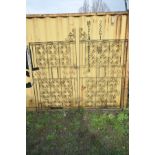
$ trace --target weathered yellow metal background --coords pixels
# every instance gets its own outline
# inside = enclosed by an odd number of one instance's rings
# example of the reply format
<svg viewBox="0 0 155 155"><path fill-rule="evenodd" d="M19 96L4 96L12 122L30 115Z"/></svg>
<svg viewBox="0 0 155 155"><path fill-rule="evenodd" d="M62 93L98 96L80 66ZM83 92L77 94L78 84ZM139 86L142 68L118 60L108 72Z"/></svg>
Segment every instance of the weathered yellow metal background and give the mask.
<svg viewBox="0 0 155 155"><path fill-rule="evenodd" d="M81 106L85 107L122 108L127 106L128 96L128 12L118 12L116 13L81 14L69 14L47 15L28 15L26 19L27 29L26 31L27 35L27 45L31 59L32 67L30 70L31 75L29 79L32 83L32 88L27 88L27 107L74 107Z"/></svg>

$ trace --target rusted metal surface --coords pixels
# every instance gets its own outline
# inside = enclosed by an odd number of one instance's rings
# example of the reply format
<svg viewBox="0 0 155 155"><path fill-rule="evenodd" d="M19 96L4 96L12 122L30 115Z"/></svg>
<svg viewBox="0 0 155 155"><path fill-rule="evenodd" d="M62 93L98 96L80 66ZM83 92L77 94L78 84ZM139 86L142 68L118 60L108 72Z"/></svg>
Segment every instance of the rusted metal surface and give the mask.
<svg viewBox="0 0 155 155"><path fill-rule="evenodd" d="M113 13L103 13L81 14L68 14L46 15L27 15L27 46L29 50L29 55L31 59L30 79L33 84L32 88L27 88L27 107L36 107L40 108L55 107L76 107L81 106L95 108L93 107L112 108L121 108L126 107L128 100L127 96L128 92L128 12L115 12Z"/></svg>

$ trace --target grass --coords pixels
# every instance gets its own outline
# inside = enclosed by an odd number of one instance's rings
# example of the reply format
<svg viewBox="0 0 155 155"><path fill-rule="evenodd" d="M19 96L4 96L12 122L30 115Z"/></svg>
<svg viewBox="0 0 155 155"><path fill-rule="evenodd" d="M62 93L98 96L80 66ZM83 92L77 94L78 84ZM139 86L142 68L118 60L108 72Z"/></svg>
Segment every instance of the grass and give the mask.
<svg viewBox="0 0 155 155"><path fill-rule="evenodd" d="M66 110L43 112L27 112L27 125L26 123L27 131L26 141L27 147L27 155L128 155L128 142L128 135L129 137L128 128L128 109L122 112L116 113L107 113L96 110L92 112L82 109L69 109L71 110Z"/></svg>

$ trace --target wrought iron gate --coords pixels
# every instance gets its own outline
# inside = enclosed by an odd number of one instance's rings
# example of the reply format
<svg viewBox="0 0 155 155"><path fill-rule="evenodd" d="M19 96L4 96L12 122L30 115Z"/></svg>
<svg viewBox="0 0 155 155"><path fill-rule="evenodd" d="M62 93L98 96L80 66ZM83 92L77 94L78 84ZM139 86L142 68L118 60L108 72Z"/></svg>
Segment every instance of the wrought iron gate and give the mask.
<svg viewBox="0 0 155 155"><path fill-rule="evenodd" d="M110 107L115 108L119 108L123 107L123 99L124 93L123 89L124 89L126 62L126 54L127 40L89 40L87 41L80 41L80 55L81 59L80 64L80 91L81 105L92 107L99 107L108 108Z"/></svg>
<svg viewBox="0 0 155 155"><path fill-rule="evenodd" d="M123 104L124 88L126 63L127 47L127 40L101 40L101 36L99 40L91 40L88 31L88 36L82 33L82 29L79 29L79 37L78 41L75 36L75 29L69 34L69 38L65 41L37 42L29 43L29 49L31 58L32 68L32 72L34 95L37 108L52 107L74 107L81 106L85 107L122 108Z"/></svg>

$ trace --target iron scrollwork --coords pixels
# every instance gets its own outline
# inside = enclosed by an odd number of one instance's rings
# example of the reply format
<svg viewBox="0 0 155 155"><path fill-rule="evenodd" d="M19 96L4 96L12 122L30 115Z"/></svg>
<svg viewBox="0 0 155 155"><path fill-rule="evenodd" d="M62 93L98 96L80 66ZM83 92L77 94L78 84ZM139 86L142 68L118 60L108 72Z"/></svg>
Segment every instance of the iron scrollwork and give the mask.
<svg viewBox="0 0 155 155"><path fill-rule="evenodd" d="M75 41L76 37L76 30L73 28L71 32L69 33L67 38L66 41Z"/></svg>
<svg viewBox="0 0 155 155"><path fill-rule="evenodd" d="M71 79L40 79L42 80L38 80L40 89L39 88L40 98L40 102L46 106L51 106L53 105L58 106L62 106L64 103L67 106L69 106L71 103L73 95L73 84Z"/></svg>
<svg viewBox="0 0 155 155"><path fill-rule="evenodd" d="M99 24L99 40L91 40L90 29L91 23L89 20L87 23L88 32L86 33L81 27L79 30L79 38L80 46L84 45L85 49L85 58L86 62L83 66L90 72L92 68L95 69L96 72L94 77L84 76L86 77L81 77L78 75L80 80L84 78L85 92L83 95L84 104L87 106L101 105L105 107L111 104L118 104L120 96L121 90L122 66L124 61L123 58L124 41L118 40L102 40L102 22L100 19ZM71 56L73 53L70 45L76 43L76 33L75 29L71 29L73 30L68 34L66 41L49 42L37 43L32 44L34 51L34 57L33 64L41 70L40 75L36 76L36 80L38 90L38 99L43 105L48 106L53 106L51 105L60 106L69 106L73 103L74 91L73 85L76 79L70 78L64 78L60 77L54 78L51 75L51 68L56 68L57 72L61 72L63 75L62 68L68 67L72 68L74 65ZM104 68L105 75L101 77L99 73L101 68ZM83 67L80 63L78 68L76 68L77 70ZM80 95L75 99L80 101ZM78 80L77 85L79 84L78 88L81 88Z"/></svg>
<svg viewBox="0 0 155 155"><path fill-rule="evenodd" d="M71 51L69 42L52 42L48 43L35 45L36 49L35 48L36 58L36 62L37 66L41 68L45 68L49 67L56 66L71 65L71 57L70 59Z"/></svg>
<svg viewBox="0 0 155 155"><path fill-rule="evenodd" d="M99 31L100 41L102 37L102 21L100 20L99 27Z"/></svg>

